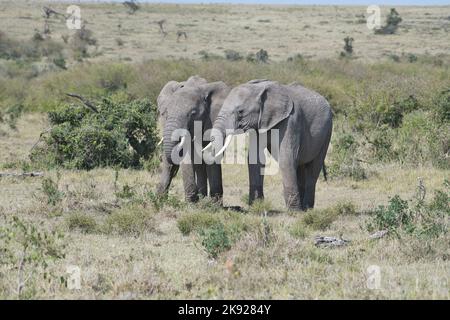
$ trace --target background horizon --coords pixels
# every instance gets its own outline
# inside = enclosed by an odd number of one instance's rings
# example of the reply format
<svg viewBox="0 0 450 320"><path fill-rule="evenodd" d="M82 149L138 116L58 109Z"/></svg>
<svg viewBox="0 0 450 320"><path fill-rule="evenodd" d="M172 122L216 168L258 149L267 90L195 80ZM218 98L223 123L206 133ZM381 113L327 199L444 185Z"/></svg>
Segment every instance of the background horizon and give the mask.
<svg viewBox="0 0 450 320"><path fill-rule="evenodd" d="M359 5L364 6L373 5L390 6L388 5L405 6L433 6L450 5L450 0L434 0L430 1L418 0L374 0L370 1L364 0L347 0L343 1L331 0L282 0L278 1L274 0L207 0L203 1L199 0L137 0L138 3L161 3L184 4L244 4L279 5L338 5L342 6L355 5ZM125 0L49 0L52 2L70 2L74 3L89 2L122 2Z"/></svg>

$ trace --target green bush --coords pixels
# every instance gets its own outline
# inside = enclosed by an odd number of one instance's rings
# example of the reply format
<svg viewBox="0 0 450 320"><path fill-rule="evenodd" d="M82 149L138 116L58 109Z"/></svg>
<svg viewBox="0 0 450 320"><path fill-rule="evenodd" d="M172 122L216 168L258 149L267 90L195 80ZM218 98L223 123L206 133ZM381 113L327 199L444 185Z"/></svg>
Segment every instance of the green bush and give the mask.
<svg viewBox="0 0 450 320"><path fill-rule="evenodd" d="M55 206L56 205L61 202L65 194L61 191L59 191L58 184L59 183L54 181L50 178L48 177L44 177L42 181L42 185L41 189L47 198L47 204Z"/></svg>
<svg viewBox="0 0 450 320"><path fill-rule="evenodd" d="M289 229L289 234L293 237L298 239L302 239L306 238L309 234L309 232L308 228L305 224L304 222L299 219L295 221Z"/></svg>
<svg viewBox="0 0 450 320"><path fill-rule="evenodd" d="M339 214L334 208L321 209L323 210L318 209L308 210L302 219L302 223L307 226L312 228L314 230L324 230L328 229L331 225L337 218Z"/></svg>
<svg viewBox="0 0 450 320"><path fill-rule="evenodd" d="M183 235L189 235L191 232L196 231L198 232L203 229L209 228L214 225L218 224L220 221L219 216L211 213L201 212L196 213L190 213L184 214L177 220L177 224L178 228Z"/></svg>
<svg viewBox="0 0 450 320"><path fill-rule="evenodd" d="M40 283L50 283L58 277L48 266L55 261L65 257L65 245L62 241L63 237L61 233L47 231L40 225L26 221L15 216L4 221L0 225L0 265L4 266L11 265L16 276L16 281L17 285L14 289L8 286L11 290L15 290L10 295L16 294L19 299L35 298L35 295L40 291L47 290L43 288L37 289Z"/></svg>
<svg viewBox="0 0 450 320"><path fill-rule="evenodd" d="M448 232L449 225L450 211L449 203L450 197L450 190L448 180L445 184L446 190L439 190L435 191L433 199L428 205L421 196L417 196L409 201L403 200L400 196L396 195L390 199L388 206L380 206L372 212L372 216L366 226L367 230L371 232L379 230L387 230L392 234L399 236L403 233L419 237L437 237ZM421 194L425 194L424 189Z"/></svg>
<svg viewBox="0 0 450 320"><path fill-rule="evenodd" d="M335 132L333 139L332 146L333 144L332 159L331 164L329 168L330 176L336 176L349 177L357 181L368 178L365 169L361 165L358 155L359 144L354 135L346 133L341 135Z"/></svg>
<svg viewBox="0 0 450 320"><path fill-rule="evenodd" d="M117 234L127 236L139 236L146 232L154 232L156 229L154 217L149 210L136 205L131 205L117 210L110 214L106 219L105 223L102 228L103 232L107 234Z"/></svg>
<svg viewBox="0 0 450 320"><path fill-rule="evenodd" d="M398 13L395 8L391 8L391 10L386 20L386 25L381 28L377 29L375 29L375 34L394 34L397 30L399 25L402 20L402 19Z"/></svg>
<svg viewBox="0 0 450 320"><path fill-rule="evenodd" d="M67 216L65 220L68 228L72 231L73 230L79 230L84 233L91 233L96 231L98 226L96 220L91 216L85 213L71 213L71 214Z"/></svg>
<svg viewBox="0 0 450 320"><path fill-rule="evenodd" d="M238 52L234 50L225 50L225 58L230 61L236 61L241 60L243 59L242 55Z"/></svg>
<svg viewBox="0 0 450 320"><path fill-rule="evenodd" d="M47 157L55 165L61 165L65 167L90 170L96 167L117 166L124 168L136 168L142 165L141 159L149 159L155 149L157 141L157 117L156 108L147 100L138 100L128 103L116 102L106 97L96 108L98 113L86 108L74 105L64 105L57 110L49 113L49 119L52 126L48 135L45 139L45 146L34 150L30 157L36 161L43 157Z"/></svg>
<svg viewBox="0 0 450 320"><path fill-rule="evenodd" d="M211 258L216 258L221 253L231 248L231 242L225 229L223 224L219 223L214 225L211 227L206 229L202 229L200 232L201 242L206 251Z"/></svg>
<svg viewBox="0 0 450 320"><path fill-rule="evenodd" d="M398 131L398 135L395 144L396 144L395 151L399 159L402 163L416 165L423 165L430 164L436 167L446 169L450 168L449 160L446 155L450 149L450 134L448 130L448 123L441 125L433 119L429 112L420 111L416 111L405 116L402 127Z"/></svg>

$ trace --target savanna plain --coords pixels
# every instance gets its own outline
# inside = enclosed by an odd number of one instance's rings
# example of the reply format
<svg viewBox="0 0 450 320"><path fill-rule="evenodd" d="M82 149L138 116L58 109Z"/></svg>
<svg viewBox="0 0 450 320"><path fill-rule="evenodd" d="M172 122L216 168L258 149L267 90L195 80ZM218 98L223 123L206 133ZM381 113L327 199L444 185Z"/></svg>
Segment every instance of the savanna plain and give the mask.
<svg viewBox="0 0 450 320"><path fill-rule="evenodd" d="M80 3L82 26L78 31L67 28L67 3L31 1L1 1L0 6L0 299L337 299L450 299L450 261L449 210L450 174L450 6L381 7L381 32L368 29L366 7L312 6L139 4L138 9L118 3ZM160 135L157 123L156 99L162 87L170 80L183 81L193 75L235 86L253 79L267 78L287 84L295 81L326 96L333 110L334 129L326 160L328 179L318 178L315 208L302 213L285 210L280 174L265 176L265 199L248 206L248 176L246 164L223 164L224 199L223 207L205 197L195 204L185 203L181 174L174 179L168 197L155 196L160 171ZM317 243L317 237L335 237L334 243ZM80 95L87 104L66 94ZM145 143L136 148L136 139Z"/></svg>

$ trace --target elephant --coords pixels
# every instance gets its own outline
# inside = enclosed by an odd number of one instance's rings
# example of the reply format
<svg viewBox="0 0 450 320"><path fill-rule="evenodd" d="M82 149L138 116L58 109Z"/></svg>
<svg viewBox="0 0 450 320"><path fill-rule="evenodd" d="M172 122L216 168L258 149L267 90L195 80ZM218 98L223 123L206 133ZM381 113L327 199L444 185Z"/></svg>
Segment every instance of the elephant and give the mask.
<svg viewBox="0 0 450 320"><path fill-rule="evenodd" d="M232 135L253 130L257 139L250 143L250 149L253 147L257 149L256 161L249 163L249 204L256 199L264 198L263 187L264 176L261 170L264 166L264 155L261 149L266 148L278 163L282 178L284 200L289 210L306 210L314 207L316 183L320 174L328 148L332 132L332 110L326 99L319 94L296 83L284 85L277 82L264 79L257 79L235 87L228 95L213 125L211 136L211 142L205 149L213 150L217 159L224 152L230 142Z"/></svg>
<svg viewBox="0 0 450 320"><path fill-rule="evenodd" d="M181 168L185 198L188 202L197 202L200 195L204 197L208 195L208 182L210 196L219 202L222 202L223 193L221 165L216 163L207 164L203 161L187 163L178 163L173 161L172 156L178 148L188 140L182 137L180 141L173 141L173 134L176 129L184 129L189 133L189 137L194 137L188 149L193 160L195 151L202 148L196 148L194 139L202 146L209 141L203 141L204 132L211 128L225 98L231 89L224 82L215 82L209 83L204 79L198 76L193 76L184 82L170 81L162 89L157 99L159 119L162 130L162 142L163 146L162 169L159 183L156 191L158 195L167 193L172 180ZM194 130L194 122L201 123L201 133L196 136Z"/></svg>

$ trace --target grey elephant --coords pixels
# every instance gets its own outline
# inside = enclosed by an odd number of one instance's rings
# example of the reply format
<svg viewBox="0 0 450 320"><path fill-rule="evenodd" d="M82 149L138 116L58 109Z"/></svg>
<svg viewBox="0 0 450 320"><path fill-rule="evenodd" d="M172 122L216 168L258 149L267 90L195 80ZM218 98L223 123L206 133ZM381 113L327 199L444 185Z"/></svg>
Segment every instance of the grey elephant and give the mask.
<svg viewBox="0 0 450 320"><path fill-rule="evenodd" d="M257 198L263 198L263 181L264 177L261 173L264 161L261 148L266 147L278 163L282 177L283 190L286 206L291 210L304 210L314 207L316 183L323 165L332 133L332 113L329 103L321 95L298 84L283 85L273 81L265 80L252 80L233 89L224 102L223 106L214 123L211 138L212 142L204 149L213 149L217 158L227 147L233 134L254 129L259 141L263 134L267 135L262 144L253 144L257 149L257 157L254 163L249 164L249 198L250 202ZM272 135L277 138L274 143ZM226 137L223 145L223 137ZM276 135L274 129L278 130Z"/></svg>
<svg viewBox="0 0 450 320"><path fill-rule="evenodd" d="M183 145L187 143L191 144L189 148L191 159L194 160L194 151L199 150L201 160L201 147L209 141L203 141L203 135L212 125L230 89L225 83L221 82L208 83L205 79L194 75L184 82L169 81L162 89L157 99L159 117L163 139L162 171L156 193L160 195L167 192L173 179L181 166L186 201L193 202L198 201L198 196L208 196L208 182L209 184L209 194L217 200L221 201L223 194L221 166L215 163L207 165L204 161L187 163L178 163L173 161L172 156L178 149L182 149ZM173 134L176 129L183 129L190 133L188 138L184 137L177 141L173 141ZM201 123L202 131L197 137L194 132L194 121ZM200 144L200 148L195 148L195 143Z"/></svg>

